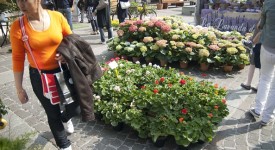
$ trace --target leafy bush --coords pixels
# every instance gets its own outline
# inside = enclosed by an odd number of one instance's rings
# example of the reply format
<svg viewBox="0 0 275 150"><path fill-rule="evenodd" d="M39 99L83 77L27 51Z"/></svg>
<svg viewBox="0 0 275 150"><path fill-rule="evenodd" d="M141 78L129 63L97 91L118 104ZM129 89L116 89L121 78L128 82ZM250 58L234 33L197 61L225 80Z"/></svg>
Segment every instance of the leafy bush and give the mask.
<svg viewBox="0 0 275 150"><path fill-rule="evenodd" d="M34 133L28 133L24 135L22 135L22 136L15 139L10 139L2 137L0 137L0 149L3 150L21 150L26 148L26 145L30 138L33 134Z"/></svg>
<svg viewBox="0 0 275 150"><path fill-rule="evenodd" d="M140 66L139 62L134 63L117 59L102 65L104 71L104 75L101 79L94 83L94 87L96 95L94 95L95 103L95 110L103 115L103 120L115 126L121 121L129 125L138 132L140 137L144 138L149 137L154 141L161 136L173 136L178 144L186 146L199 140L207 141L211 141L214 135L214 130L216 126L228 113L225 97L226 93L225 89L219 88L217 84L205 81L196 81L191 77L183 74L172 68L166 70L156 65L149 64L148 66L144 65ZM112 70L108 64L117 61L118 67Z"/></svg>

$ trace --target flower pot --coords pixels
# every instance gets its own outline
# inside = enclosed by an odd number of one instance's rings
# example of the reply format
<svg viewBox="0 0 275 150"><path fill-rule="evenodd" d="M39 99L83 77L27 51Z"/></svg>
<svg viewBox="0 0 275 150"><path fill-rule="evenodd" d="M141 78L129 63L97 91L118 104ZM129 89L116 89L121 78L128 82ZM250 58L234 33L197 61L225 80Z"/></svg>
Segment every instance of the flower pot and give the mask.
<svg viewBox="0 0 275 150"><path fill-rule="evenodd" d="M136 62L140 60L140 58L138 57L132 57L133 62Z"/></svg>
<svg viewBox="0 0 275 150"><path fill-rule="evenodd" d="M165 66L167 65L167 60L165 60L161 59L160 62L160 66L164 67Z"/></svg>
<svg viewBox="0 0 275 150"><path fill-rule="evenodd" d="M152 63L153 59L152 57L146 57L145 59L146 63Z"/></svg>
<svg viewBox="0 0 275 150"><path fill-rule="evenodd" d="M117 126L113 126L113 129L116 131L122 131L124 127L124 123L123 122L119 122Z"/></svg>
<svg viewBox="0 0 275 150"><path fill-rule="evenodd" d="M224 65L223 70L224 68L224 72L231 72L233 68L233 66L231 65Z"/></svg>
<svg viewBox="0 0 275 150"><path fill-rule="evenodd" d="M0 118L0 130L5 128L7 125L8 124L6 120L2 118Z"/></svg>
<svg viewBox="0 0 275 150"><path fill-rule="evenodd" d="M186 61L180 61L180 68L183 68L184 69L188 67L188 62Z"/></svg>
<svg viewBox="0 0 275 150"><path fill-rule="evenodd" d="M166 136L161 136L157 138L156 142L154 142L154 145L159 148L164 146L167 138Z"/></svg>
<svg viewBox="0 0 275 150"><path fill-rule="evenodd" d="M157 10L159 10L163 9L163 4L162 3L158 3L157 6Z"/></svg>
<svg viewBox="0 0 275 150"><path fill-rule="evenodd" d="M209 67L209 64L207 63L200 63L200 70L203 71L207 71Z"/></svg>
<svg viewBox="0 0 275 150"><path fill-rule="evenodd" d="M245 68L245 64L240 64L238 65L239 69L244 69Z"/></svg>

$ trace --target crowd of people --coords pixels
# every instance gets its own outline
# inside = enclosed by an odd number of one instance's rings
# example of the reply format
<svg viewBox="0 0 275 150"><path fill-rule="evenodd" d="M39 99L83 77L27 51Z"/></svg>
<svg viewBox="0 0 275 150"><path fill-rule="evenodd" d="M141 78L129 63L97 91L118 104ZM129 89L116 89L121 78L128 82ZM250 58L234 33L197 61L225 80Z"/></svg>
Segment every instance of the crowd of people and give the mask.
<svg viewBox="0 0 275 150"><path fill-rule="evenodd" d="M109 6L103 9L99 10L97 8L99 4L99 0L78 0L76 5L80 13L80 23L84 23L85 13L89 24L90 22L92 29L91 35L95 35L100 34L101 43L104 44L106 43L103 29L106 28L108 32L108 37L109 39L113 37L111 24L110 11L110 4ZM73 6L74 0L42 0L42 7L46 9L59 11L60 12L64 15L68 22L70 26L71 30L73 30L72 19L72 11L74 11L74 7ZM126 16L127 17L128 13L128 9L122 9L119 2L118 4L117 2L117 19L118 17L120 23L125 21ZM110 0L106 0L109 4L111 3ZM125 2L129 0L119 0Z"/></svg>

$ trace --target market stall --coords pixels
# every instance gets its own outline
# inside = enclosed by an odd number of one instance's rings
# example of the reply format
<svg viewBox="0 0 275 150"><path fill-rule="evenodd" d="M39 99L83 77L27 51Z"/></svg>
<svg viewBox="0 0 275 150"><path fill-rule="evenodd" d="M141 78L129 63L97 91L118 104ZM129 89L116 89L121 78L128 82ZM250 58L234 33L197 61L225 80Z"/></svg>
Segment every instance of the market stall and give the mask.
<svg viewBox="0 0 275 150"><path fill-rule="evenodd" d="M243 34L253 31L260 17L261 11L260 12L261 6L261 2L255 1L257 0L252 1L248 1L244 0L240 1L218 0L214 1L209 0L211 1L201 1L200 6L201 7L200 12L200 16L201 22L199 23L203 26L212 26L222 31L230 31L235 30L240 32Z"/></svg>

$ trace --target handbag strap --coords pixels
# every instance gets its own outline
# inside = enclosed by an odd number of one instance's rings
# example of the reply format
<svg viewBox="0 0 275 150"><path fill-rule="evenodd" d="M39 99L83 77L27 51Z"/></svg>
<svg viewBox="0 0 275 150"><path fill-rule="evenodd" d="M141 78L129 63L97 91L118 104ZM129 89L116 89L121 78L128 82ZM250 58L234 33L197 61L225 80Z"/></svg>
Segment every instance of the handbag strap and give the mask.
<svg viewBox="0 0 275 150"><path fill-rule="evenodd" d="M41 71L36 61L32 52L32 50L29 43L28 39L28 35L26 34L26 30L25 30L23 17L20 17L19 19L21 31L22 31L22 40L25 44L25 45L31 56L39 72L41 75Z"/></svg>

